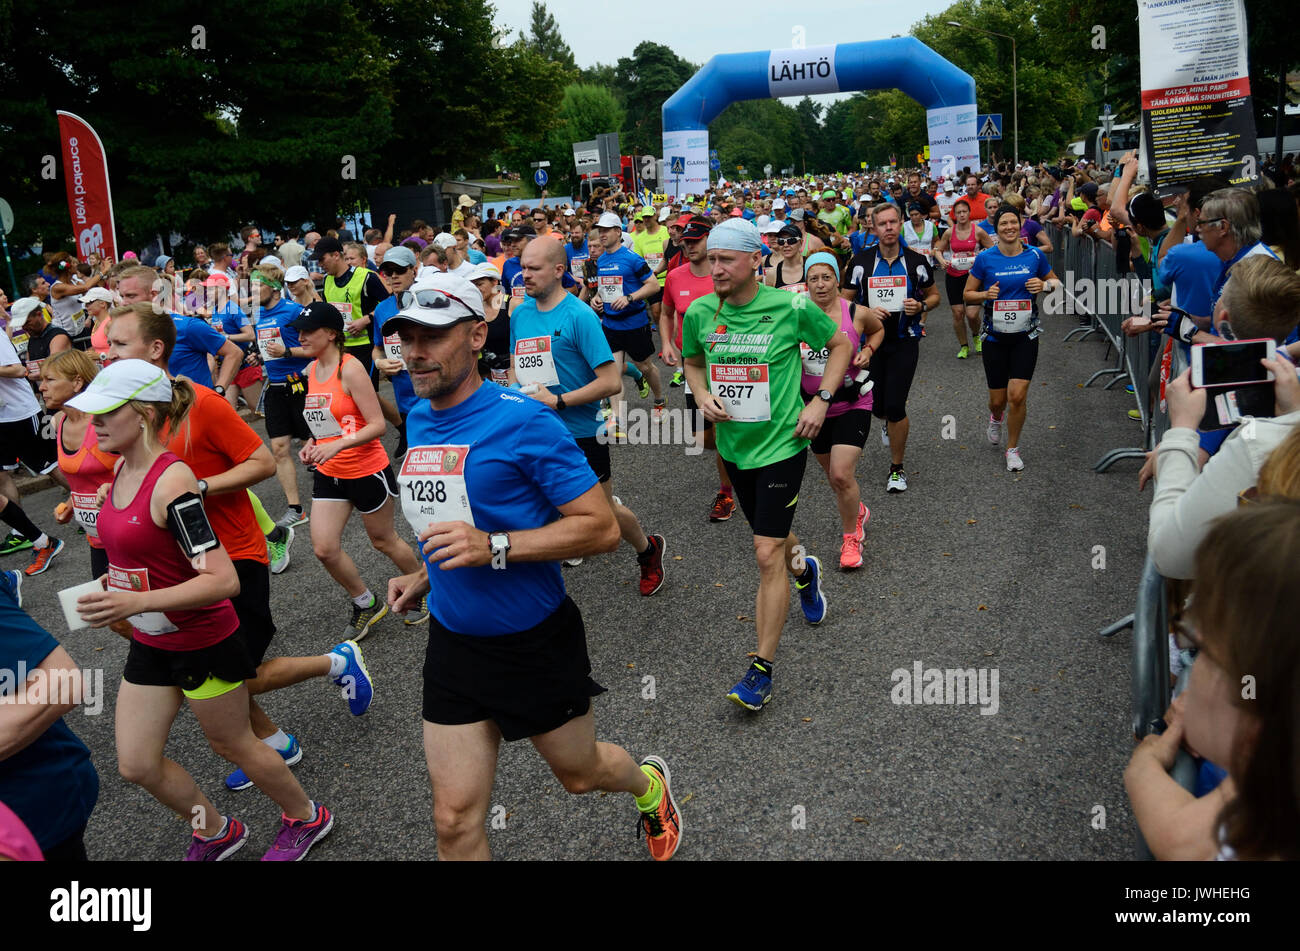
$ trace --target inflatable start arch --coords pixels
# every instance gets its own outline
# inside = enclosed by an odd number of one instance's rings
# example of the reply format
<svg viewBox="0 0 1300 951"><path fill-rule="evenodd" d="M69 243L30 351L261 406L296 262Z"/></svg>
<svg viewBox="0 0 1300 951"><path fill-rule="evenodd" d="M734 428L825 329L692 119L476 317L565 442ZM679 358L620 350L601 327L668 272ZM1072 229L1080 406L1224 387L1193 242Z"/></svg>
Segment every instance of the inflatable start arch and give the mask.
<svg viewBox="0 0 1300 951"><path fill-rule="evenodd" d="M677 195L702 193L709 185L708 123L734 101L897 87L926 108L932 175L953 174L965 166L978 166L975 91L974 79L912 36L884 40L802 48L716 55L663 105L663 131L664 190ZM673 159L680 159L681 173L673 174Z"/></svg>

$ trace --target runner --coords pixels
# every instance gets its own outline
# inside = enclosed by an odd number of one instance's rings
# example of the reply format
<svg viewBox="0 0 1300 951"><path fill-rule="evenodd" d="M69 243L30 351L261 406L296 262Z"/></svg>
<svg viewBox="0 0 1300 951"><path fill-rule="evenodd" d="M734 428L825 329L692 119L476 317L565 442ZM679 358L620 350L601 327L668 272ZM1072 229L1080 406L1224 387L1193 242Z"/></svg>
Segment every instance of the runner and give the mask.
<svg viewBox="0 0 1300 951"><path fill-rule="evenodd" d="M351 268L345 260L341 243L336 238L324 237L315 245L315 254L326 274L323 294L324 300L337 309L344 319L346 352L362 363L367 375L377 384L377 377L373 371L372 342L370 330L376 305L388 295L378 274L365 268Z"/></svg>
<svg viewBox="0 0 1300 951"><path fill-rule="evenodd" d="M354 509L360 511L370 543L407 574L417 569L419 563L411 549L395 532L392 499L399 494L388 456L380 440L387 427L376 394L360 361L345 353L343 316L328 304L313 303L291 324L298 332L302 350L312 360L303 372L307 379L306 418L314 436L299 452L300 461L314 470L311 533L315 555L352 600L351 619L345 628L345 637L359 642L389 610L365 585L353 560L341 546L343 529Z"/></svg>
<svg viewBox="0 0 1300 951"><path fill-rule="evenodd" d="M238 411L240 399L243 395L247 408L257 414L263 383L263 368L257 357L256 332L256 307L252 318L241 309L232 293L219 313L220 330L228 341L239 347L242 355L240 367L224 394L231 406ZM271 289L264 283L268 278L260 270L261 266L274 267L273 273L282 273L282 269L274 265L255 265L249 276L254 288L254 301L260 301L265 294L264 288L279 291L282 286L278 278Z"/></svg>
<svg viewBox="0 0 1300 951"><path fill-rule="evenodd" d="M852 347L835 322L804 297L763 286L754 277L762 246L758 231L748 222L729 220L712 229L706 242L715 292L692 302L684 317L683 348L687 377L704 417L716 424L717 450L726 463L741 508L752 529L760 579L756 602L757 656L740 682L728 694L728 699L751 710L760 710L771 698L774 658L789 605L787 570L795 579L805 619L815 625L824 619L828 605L821 589L821 567L817 557L807 557L791 529L810 439L819 433L832 397L851 361ZM804 408L800 396L800 342L828 351L825 373L816 398Z"/></svg>
<svg viewBox="0 0 1300 951"><path fill-rule="evenodd" d="M884 326L871 310L842 299L838 292L840 268L833 254L820 252L809 257L805 269L810 299L833 320L838 319L842 331L852 345L853 359L850 368L837 388L820 431L811 441L811 450L822 467L835 494L842 524L841 569L857 569L863 565L862 546L870 511L862 501L855 471L869 432L871 418L872 392L862 393L862 386L855 378L859 370L867 365L884 338ZM829 352L825 347L817 351L801 343L803 371L802 386L805 399L815 399L824 375Z"/></svg>
<svg viewBox="0 0 1300 951"><path fill-rule="evenodd" d="M1058 281L1045 254L1039 248L1022 245L1020 212L1008 205L1001 208L995 221L999 244L978 254L971 269L964 294L967 304L983 303L985 344L983 360L989 393L988 441L999 444L1004 418L1007 426L1007 447L1005 453L1007 471L1023 471L1018 445L1027 410L1026 399L1038 353L1039 319L1036 295Z"/></svg>
<svg viewBox="0 0 1300 951"><path fill-rule="evenodd" d="M671 239L667 228L663 227L653 208L649 207L643 212L642 219L645 229L634 237L632 252L645 260L659 285L659 291L647 300L652 324L657 326L661 312L662 292L668 263L667 250Z"/></svg>
<svg viewBox="0 0 1300 951"><path fill-rule="evenodd" d="M483 356L492 355L487 378L503 386L509 386L508 372L511 362L511 344L510 339L511 319L504 313L504 294L500 286L500 272L492 265L486 262L477 266L470 276L471 282L478 291L483 302L485 320L488 325L488 338ZM416 400L412 392L410 399L412 406ZM410 412L408 407L403 412ZM570 247L566 242L565 249Z"/></svg>
<svg viewBox="0 0 1300 951"><path fill-rule="evenodd" d="M196 397L188 381L170 382L165 371L141 360L125 359L112 364L67 405L93 415L100 448L123 456L112 484L104 487L98 522L108 555L107 591L81 596L77 606L82 619L96 627L129 618L134 634L119 692L116 711L118 764L122 777L141 786L195 828L186 861L221 861L241 849L250 833L242 821L221 814L182 767L164 756L164 747L184 695L214 751L242 769L284 811L280 832L262 860L299 861L334 825L331 811L307 797L282 759L256 738L250 726L248 689L243 682L257 673L243 641L234 634L241 625L229 598L240 590L239 575L204 514L200 481L178 457L164 449L164 428L179 429Z"/></svg>
<svg viewBox="0 0 1300 951"><path fill-rule="evenodd" d="M937 230L932 222L928 220L921 204L917 202L908 202L906 209L908 219L902 226L901 240L904 245L923 254L932 269L934 265L933 246L937 238Z"/></svg>
<svg viewBox="0 0 1300 951"><path fill-rule="evenodd" d="M982 353L982 337L980 331L981 312L978 306L965 304L964 297L966 280L977 253L982 249L994 246L995 241L986 231L970 222L970 203L964 198L956 201L952 207L954 226L938 238L935 244L935 253L944 261L946 295L952 311L954 332L960 344L957 359L966 359L969 354L968 326L970 337L974 339L975 353Z"/></svg>
<svg viewBox="0 0 1300 951"><path fill-rule="evenodd" d="M489 859L485 825L501 742L529 738L568 792L629 792L637 799L639 832L645 832L653 859L670 860L680 843L681 827L667 766L659 756L646 756L639 767L621 747L596 741L591 698L604 690L592 680L581 615L566 593L558 560L614 551L620 535L608 501L561 419L539 403L480 380L474 360L487 338L470 293L460 301L434 287L407 294L402 312L384 322L384 333L398 332L420 403L408 417L411 448L402 466L403 511L422 545L425 566L389 582L388 602L399 614L424 601L432 613L424 670L423 737L432 788L439 855L444 859Z"/></svg>
<svg viewBox="0 0 1300 951"><path fill-rule="evenodd" d="M842 275L842 297L873 310L885 327L885 340L880 350L872 355L873 415L882 420L882 443L890 449L891 465L886 487L888 492L903 492L908 488L903 464L910 425L905 406L919 358L919 340L923 333L926 314L940 305L940 296L930 267L923 255L899 244L900 212L896 205L884 203L876 206L873 213L878 243L854 256Z"/></svg>
<svg viewBox="0 0 1300 951"><path fill-rule="evenodd" d="M671 271L666 279L663 315L660 326L660 337L664 343L663 358L667 366L680 366L683 341L683 315L694 301L713 292L711 268L707 255L707 238L712 226L710 220L699 215L690 217L684 228L682 241L687 263ZM713 453L719 479L719 489L707 515L712 522L728 521L732 516L736 506L731 478L724 460L717 452L714 424L700 413L693 392L686 386L686 407L696 439L703 438L704 447Z"/></svg>
<svg viewBox="0 0 1300 951"><path fill-rule="evenodd" d="M763 276L763 281L767 286L790 291L794 293L806 293L804 257L801 250L803 243L803 235L794 224L786 224L777 231L774 240L775 246L773 258L775 265L767 268Z"/></svg>
<svg viewBox="0 0 1300 951"><path fill-rule="evenodd" d="M645 260L622 246L623 232L618 215L606 212L599 219L596 226L604 250L597 262L598 292L591 304L601 316L602 325L621 376L627 359L635 363L647 380L654 395L653 419L662 419L665 405L659 372L651 357L655 352L646 305L650 298L662 295L662 290ZM620 430L625 422L625 402L619 395L614 415Z"/></svg>
<svg viewBox="0 0 1300 951"><path fill-rule="evenodd" d="M552 242L532 241L522 255L524 281L529 298L511 317L509 351L512 355L509 382L537 388L528 394L557 412L594 471L617 519L621 536L634 550L640 570L640 595L651 596L663 586L665 575L663 559L667 544L662 534L646 534L635 514L613 495L609 443L599 435L604 425L599 410L599 399L622 392L622 383L614 357L593 313L563 290L561 279L565 265L562 248ZM454 283L445 281L427 285L467 302L477 315L477 302L473 296L464 296Z"/></svg>

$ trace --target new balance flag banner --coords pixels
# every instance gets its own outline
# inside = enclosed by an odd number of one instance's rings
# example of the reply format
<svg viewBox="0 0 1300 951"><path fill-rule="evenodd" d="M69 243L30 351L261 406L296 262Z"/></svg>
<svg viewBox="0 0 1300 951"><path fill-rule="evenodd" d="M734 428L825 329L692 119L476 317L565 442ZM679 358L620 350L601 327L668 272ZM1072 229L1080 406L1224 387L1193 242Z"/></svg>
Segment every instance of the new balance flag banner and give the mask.
<svg viewBox="0 0 1300 951"><path fill-rule="evenodd" d="M106 160L102 143L93 129L82 119L72 113L57 111L69 208L77 256L84 261L90 252L97 252L106 258L117 261L114 221Z"/></svg>
<svg viewBox="0 0 1300 951"><path fill-rule="evenodd" d="M1151 184L1167 187L1204 176L1220 176L1235 185L1257 180L1256 139L1247 64L1247 27L1243 0L1139 0L1140 55L1144 142Z"/></svg>

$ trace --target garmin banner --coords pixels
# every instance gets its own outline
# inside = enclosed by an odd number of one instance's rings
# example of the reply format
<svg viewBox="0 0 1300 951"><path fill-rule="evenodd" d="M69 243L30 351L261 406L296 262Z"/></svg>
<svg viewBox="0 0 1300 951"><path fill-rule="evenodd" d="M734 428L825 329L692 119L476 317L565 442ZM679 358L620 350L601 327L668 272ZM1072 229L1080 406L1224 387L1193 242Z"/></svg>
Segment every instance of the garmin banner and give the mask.
<svg viewBox="0 0 1300 951"><path fill-rule="evenodd" d="M686 156L685 174L678 185L675 176L667 175L664 190L674 194L699 194L708 184L708 124L732 102L754 99L798 97L837 92L898 88L926 108L932 175L952 175L978 162L974 79L912 36L891 39L800 48L715 55L663 105L663 156ZM723 168L734 168L727 155L718 156Z"/></svg>
<svg viewBox="0 0 1300 951"><path fill-rule="evenodd" d="M1142 96L1142 123L1148 175L1153 187L1167 188L1204 176L1220 176L1237 186L1258 179L1255 130L1247 63L1247 28L1243 0L1139 0L1140 56Z"/></svg>
<svg viewBox="0 0 1300 951"><path fill-rule="evenodd" d="M103 145L95 131L82 118L67 112L57 111L68 202L77 257L83 261L94 251L107 259L117 261L115 227L106 161Z"/></svg>

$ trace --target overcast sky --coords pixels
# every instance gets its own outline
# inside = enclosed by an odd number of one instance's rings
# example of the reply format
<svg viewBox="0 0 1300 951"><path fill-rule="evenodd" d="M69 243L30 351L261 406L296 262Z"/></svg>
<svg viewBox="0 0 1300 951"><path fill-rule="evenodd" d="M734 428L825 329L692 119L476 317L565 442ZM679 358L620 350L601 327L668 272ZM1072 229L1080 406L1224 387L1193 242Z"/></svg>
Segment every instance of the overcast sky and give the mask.
<svg viewBox="0 0 1300 951"><path fill-rule="evenodd" d="M685 60L702 65L714 54L788 48L795 45L796 30L802 27L804 47L881 39L906 34L913 24L948 7L952 0L822 0L811 4L775 3L768 0L651 0L635 7L645 12L633 17L624 14L621 7L602 8L584 0L548 0L546 5L581 68L601 63L614 65L619 58L631 56L636 45L647 40L667 45ZM497 10L497 27L511 30L511 40L530 24L532 0L492 0ZM820 101L831 101L843 95L812 97ZM637 29L637 21L646 22L646 27Z"/></svg>

